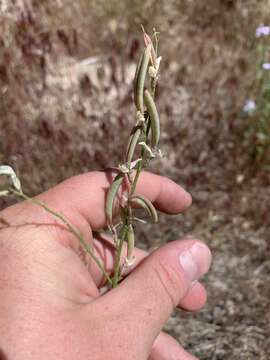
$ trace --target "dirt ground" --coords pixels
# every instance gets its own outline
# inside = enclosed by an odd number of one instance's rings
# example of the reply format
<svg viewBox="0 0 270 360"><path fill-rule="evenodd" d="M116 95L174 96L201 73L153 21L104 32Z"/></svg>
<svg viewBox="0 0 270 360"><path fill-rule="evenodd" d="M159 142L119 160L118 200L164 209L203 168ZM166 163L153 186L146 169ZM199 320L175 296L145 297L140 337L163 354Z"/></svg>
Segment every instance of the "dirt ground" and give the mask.
<svg viewBox="0 0 270 360"><path fill-rule="evenodd" d="M158 104L162 122L161 146L165 156L152 162L152 170L172 178L190 191L193 197L193 205L183 215L171 217L161 215L160 223L149 231L150 225L138 229L140 247L151 249L166 242L189 234L207 242L213 252L214 260L211 272L204 280L209 296L207 306L196 314L176 312L168 322L165 328L200 360L237 359L270 359L270 244L270 175L264 164L257 164L251 157L252 144L247 145L244 140L246 121L241 115L241 109L250 92L254 71L254 33L257 26L270 20L269 1L204 0L199 2L193 1L112 1L110 6L104 1L49 1L19 0L11 2L2 0L0 6L0 163L9 163L17 169L26 192L34 195L70 176L93 169L100 169L120 163L134 119L134 110L132 98L132 79L140 45L139 23L143 22L148 31L155 25L160 32L160 51L163 57L162 70L158 92ZM1 201L0 206L4 207L9 203Z"/></svg>

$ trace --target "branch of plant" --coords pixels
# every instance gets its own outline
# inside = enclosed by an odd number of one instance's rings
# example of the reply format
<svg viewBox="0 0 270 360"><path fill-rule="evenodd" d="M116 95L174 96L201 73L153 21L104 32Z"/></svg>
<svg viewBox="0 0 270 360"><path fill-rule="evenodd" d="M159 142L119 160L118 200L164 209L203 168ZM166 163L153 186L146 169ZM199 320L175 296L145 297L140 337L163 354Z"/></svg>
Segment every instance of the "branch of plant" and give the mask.
<svg viewBox="0 0 270 360"><path fill-rule="evenodd" d="M137 111L137 117L138 121L132 130L127 152L128 156L128 161L127 165L119 166L120 169L127 169L127 178L129 182L129 189L128 196L122 216L122 235L116 243L116 257L112 287L116 287L121 277L121 256L124 241L127 241L129 252L132 248L134 240L133 227L132 223L134 220L131 213L130 200L135 193L140 175L152 153L151 147L154 141L154 147L156 147L159 136L159 121L157 112L154 101L158 77L159 65L161 58L157 58L157 34L154 30L154 36L156 43L155 49L152 41L143 29L145 45L144 52L140 58L137 67L134 80L134 98ZM108 198L109 210L109 223L112 222L113 204L117 194L114 190L117 183L112 184L112 190L109 194ZM133 154L138 145L142 145L140 154L140 158L135 161L135 177L131 176L133 169L131 165ZM145 79L147 72L150 77L151 90L151 94L144 90L145 86ZM134 142L138 140L136 136L136 131L138 128L138 123L142 131L143 141L138 141L134 148ZM151 129L152 137L150 144L148 138ZM114 234L117 230L111 224L109 228L113 229ZM128 225L132 231L132 236L129 236ZM149 68L149 60L153 64ZM148 103L144 104L144 97L146 102ZM152 203L150 208L153 208ZM133 242L130 245L129 241ZM144 108L146 105L146 112ZM154 216L156 220L158 218Z"/></svg>

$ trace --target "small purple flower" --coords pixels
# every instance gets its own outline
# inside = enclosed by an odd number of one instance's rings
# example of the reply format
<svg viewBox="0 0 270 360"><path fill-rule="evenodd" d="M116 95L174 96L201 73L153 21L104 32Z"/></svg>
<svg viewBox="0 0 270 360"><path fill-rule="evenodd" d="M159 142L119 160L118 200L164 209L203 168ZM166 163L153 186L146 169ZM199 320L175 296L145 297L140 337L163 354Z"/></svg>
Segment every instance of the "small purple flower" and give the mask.
<svg viewBox="0 0 270 360"><path fill-rule="evenodd" d="M243 107L243 111L248 114L252 114L256 108L256 104L254 100L249 99L249 100L246 101Z"/></svg>
<svg viewBox="0 0 270 360"><path fill-rule="evenodd" d="M270 70L270 63L264 63L262 66L264 70Z"/></svg>
<svg viewBox="0 0 270 360"><path fill-rule="evenodd" d="M270 26L266 26L262 25L263 26L259 26L256 30L256 37L266 36L270 35Z"/></svg>

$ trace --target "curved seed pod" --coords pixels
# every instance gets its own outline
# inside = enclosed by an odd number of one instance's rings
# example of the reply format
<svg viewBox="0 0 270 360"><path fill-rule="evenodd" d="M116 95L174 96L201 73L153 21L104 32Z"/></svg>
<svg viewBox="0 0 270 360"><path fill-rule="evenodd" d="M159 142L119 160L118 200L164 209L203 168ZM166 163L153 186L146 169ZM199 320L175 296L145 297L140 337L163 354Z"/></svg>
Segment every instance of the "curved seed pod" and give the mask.
<svg viewBox="0 0 270 360"><path fill-rule="evenodd" d="M133 82L134 92L134 97L136 100L136 90L138 78L138 76L141 66L144 53L143 52L140 56L136 69L134 78Z"/></svg>
<svg viewBox="0 0 270 360"><path fill-rule="evenodd" d="M134 230L132 224L129 224L127 230L127 238L126 236L127 244L127 258L129 262L132 258L132 254L134 250L135 245L135 241Z"/></svg>
<svg viewBox="0 0 270 360"><path fill-rule="evenodd" d="M160 124L158 112L153 99L149 91L145 89L144 96L144 97L146 108L150 118L151 134L151 146L155 148L157 145L159 141L160 135Z"/></svg>
<svg viewBox="0 0 270 360"><path fill-rule="evenodd" d="M113 215L114 204L117 194L122 183L124 179L124 178L123 174L120 174L116 176L109 190L108 191L106 201L106 206L105 208L108 225L112 225Z"/></svg>
<svg viewBox="0 0 270 360"><path fill-rule="evenodd" d="M140 137L141 133L141 129L138 128L130 137L127 150L126 157L126 161L129 165L131 163L134 153L135 149Z"/></svg>
<svg viewBox="0 0 270 360"><path fill-rule="evenodd" d="M158 217L157 212L154 206L150 200L146 198L141 195L135 195L137 196L132 196L130 200L131 205L139 206L139 207L143 208L147 211L151 218L153 223L157 223L158 221Z"/></svg>
<svg viewBox="0 0 270 360"><path fill-rule="evenodd" d="M143 96L145 80L148 68L150 58L151 48L151 44L149 44L145 49L143 55L140 68L139 69L137 76L137 78L134 97L135 98L135 102L137 109L143 113L144 113L144 101Z"/></svg>

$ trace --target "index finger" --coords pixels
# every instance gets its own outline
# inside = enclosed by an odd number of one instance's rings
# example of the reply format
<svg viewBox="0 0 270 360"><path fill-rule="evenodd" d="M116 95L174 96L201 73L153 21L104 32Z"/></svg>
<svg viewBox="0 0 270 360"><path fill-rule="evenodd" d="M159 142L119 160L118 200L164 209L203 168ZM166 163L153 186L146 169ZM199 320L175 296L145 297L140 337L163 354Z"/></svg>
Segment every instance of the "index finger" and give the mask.
<svg viewBox="0 0 270 360"><path fill-rule="evenodd" d="M80 228L82 218L91 226L92 230L98 230L106 226L105 204L106 198L106 194L110 185L108 173L95 171L76 176L66 180L53 188L39 195L37 198L56 211L65 215L72 223ZM171 180L161 176L146 172L142 172L140 176L136 190L136 193L143 195L153 202L157 209L170 214L176 214L181 212L187 208L191 203L191 196L180 186ZM42 221L45 213L36 209L31 210L34 205L29 205L27 211L22 212L21 220L25 215L29 221L33 217L37 221ZM15 208L21 207L17 205L9 209L14 212Z"/></svg>
<svg viewBox="0 0 270 360"><path fill-rule="evenodd" d="M61 209L66 209L71 208L76 210L89 224L93 230L97 230L106 226L105 204L106 200L106 194L110 185L108 173L100 172L91 172L71 178L42 195L43 202L49 202L53 201L54 205L61 204ZM176 214L181 212L187 208L191 203L191 196L185 190L170 179L152 173L144 172L140 176L136 190L136 193L143 195L153 202L157 209L169 214Z"/></svg>

